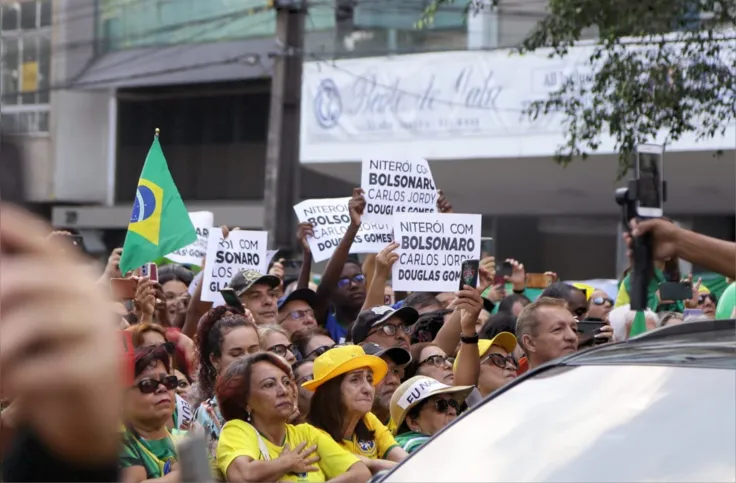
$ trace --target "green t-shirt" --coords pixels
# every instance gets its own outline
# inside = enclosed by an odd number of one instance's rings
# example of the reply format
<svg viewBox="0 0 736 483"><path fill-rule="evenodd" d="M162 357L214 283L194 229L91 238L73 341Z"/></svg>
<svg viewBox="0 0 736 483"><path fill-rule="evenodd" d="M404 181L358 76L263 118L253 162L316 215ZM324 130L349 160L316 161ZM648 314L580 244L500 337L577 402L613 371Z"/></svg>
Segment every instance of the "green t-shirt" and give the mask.
<svg viewBox="0 0 736 483"><path fill-rule="evenodd" d="M145 468L148 479L160 478L169 472L171 465L176 459L176 452L174 442L172 438L168 437L158 440L145 440L138 437L129 431L125 431L123 438L123 445L120 453L119 464L120 468L125 468L137 466L141 466Z"/></svg>
<svg viewBox="0 0 736 483"><path fill-rule="evenodd" d="M398 435L395 437L396 441L406 452L411 454L420 447L428 440L430 439L430 436L417 432L410 431Z"/></svg>
<svg viewBox="0 0 736 483"><path fill-rule="evenodd" d="M729 285L722 294L718 303L716 313L716 319L731 319L734 308L736 304L736 282Z"/></svg>

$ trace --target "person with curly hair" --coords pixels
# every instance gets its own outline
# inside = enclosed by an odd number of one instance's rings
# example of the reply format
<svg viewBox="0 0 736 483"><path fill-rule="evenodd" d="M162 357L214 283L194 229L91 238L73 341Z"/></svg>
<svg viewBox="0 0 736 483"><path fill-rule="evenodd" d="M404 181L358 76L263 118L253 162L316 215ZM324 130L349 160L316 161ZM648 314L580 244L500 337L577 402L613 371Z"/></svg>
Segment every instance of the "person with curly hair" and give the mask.
<svg viewBox="0 0 736 483"><path fill-rule="evenodd" d="M207 442L211 461L214 464L220 431L224 423L214 391L217 376L237 359L259 351L260 345L258 330L253 320L233 312L226 306L220 306L210 310L201 318L195 339L199 355L198 388L198 400L202 401L195 410L190 432L204 436Z"/></svg>

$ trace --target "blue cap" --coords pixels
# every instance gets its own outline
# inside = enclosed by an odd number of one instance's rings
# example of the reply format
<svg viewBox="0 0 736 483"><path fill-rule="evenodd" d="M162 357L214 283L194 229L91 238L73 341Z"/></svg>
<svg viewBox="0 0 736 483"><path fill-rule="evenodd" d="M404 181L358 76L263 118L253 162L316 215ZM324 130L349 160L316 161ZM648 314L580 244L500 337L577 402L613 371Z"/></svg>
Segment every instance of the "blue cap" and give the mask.
<svg viewBox="0 0 736 483"><path fill-rule="evenodd" d="M314 308L317 302L316 294L313 290L306 288L303 288L295 290L290 294L285 296L278 300L278 308L279 312L288 302L300 300L306 302L310 307Z"/></svg>

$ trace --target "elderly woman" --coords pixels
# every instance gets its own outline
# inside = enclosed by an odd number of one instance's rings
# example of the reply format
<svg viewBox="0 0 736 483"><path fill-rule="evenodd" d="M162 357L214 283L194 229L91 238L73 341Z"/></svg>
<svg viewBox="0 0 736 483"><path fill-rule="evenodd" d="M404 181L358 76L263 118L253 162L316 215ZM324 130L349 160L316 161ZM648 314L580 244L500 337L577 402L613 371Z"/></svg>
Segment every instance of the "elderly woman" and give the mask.
<svg viewBox="0 0 736 483"><path fill-rule="evenodd" d="M343 447L359 457L373 473L391 468L406 457L407 453L398 445L388 429L370 412L374 401L375 388L385 376L388 370L386 362L378 356L366 355L361 346L349 345L333 348L315 359L313 369L313 379L304 383L303 387L314 391L307 420L311 424L324 431Z"/></svg>
<svg viewBox="0 0 736 483"><path fill-rule="evenodd" d="M415 376L402 383L395 392L391 400L391 416L398 426L396 441L410 454L417 449L434 434L439 431L457 417L459 407L474 388L470 386L451 386L425 376Z"/></svg>
<svg viewBox="0 0 736 483"><path fill-rule="evenodd" d="M214 393L214 388L218 375L236 360L259 351L260 343L257 326L252 321L241 315L230 312L226 306L221 306L211 310L203 316L198 325L197 341L199 357L199 375L198 380L200 400L205 399L195 410L191 429L193 433L203 435L207 441L210 459L214 463L219 435L224 421L220 413L218 401Z"/></svg>
<svg viewBox="0 0 736 483"><path fill-rule="evenodd" d="M122 469L122 481L126 483L135 483L146 481L176 482L180 480L176 467L176 454L174 438L167 428L167 424L171 419L176 406L175 395L178 379L171 371L169 354L163 346L139 348L135 355L134 383L126 392L124 398L124 414L125 430L120 458L120 465Z"/></svg>
<svg viewBox="0 0 736 483"><path fill-rule="evenodd" d="M513 353L517 345L516 337L512 334L508 332L501 332L492 339L480 339L478 342L478 347L480 359L480 370L477 386L481 396L485 397L517 377L518 363L514 357ZM455 369L457 369L457 359L455 362Z"/></svg>
<svg viewBox="0 0 736 483"><path fill-rule="evenodd" d="M346 482L367 481L371 474L359 459L342 448L329 437L308 424L292 425L287 422L293 413L294 399L293 377L290 368L281 357L269 352L262 352L233 362L218 380L216 391L222 414L227 421L221 432L217 452L217 466L228 481L237 482L307 481L342 481Z"/></svg>

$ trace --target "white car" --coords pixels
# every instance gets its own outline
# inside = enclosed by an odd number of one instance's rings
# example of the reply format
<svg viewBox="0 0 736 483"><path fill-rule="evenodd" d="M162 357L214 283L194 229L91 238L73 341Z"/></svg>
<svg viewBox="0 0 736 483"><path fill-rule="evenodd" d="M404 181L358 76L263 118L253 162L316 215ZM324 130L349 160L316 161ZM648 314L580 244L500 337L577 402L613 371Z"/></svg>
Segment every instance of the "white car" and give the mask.
<svg viewBox="0 0 736 483"><path fill-rule="evenodd" d="M599 346L554 361L527 374L501 389L438 433L420 449L391 471L374 477L372 481L391 482L648 482L681 481L704 482L736 482L736 322L731 320L687 323L656 330L626 342Z"/></svg>

